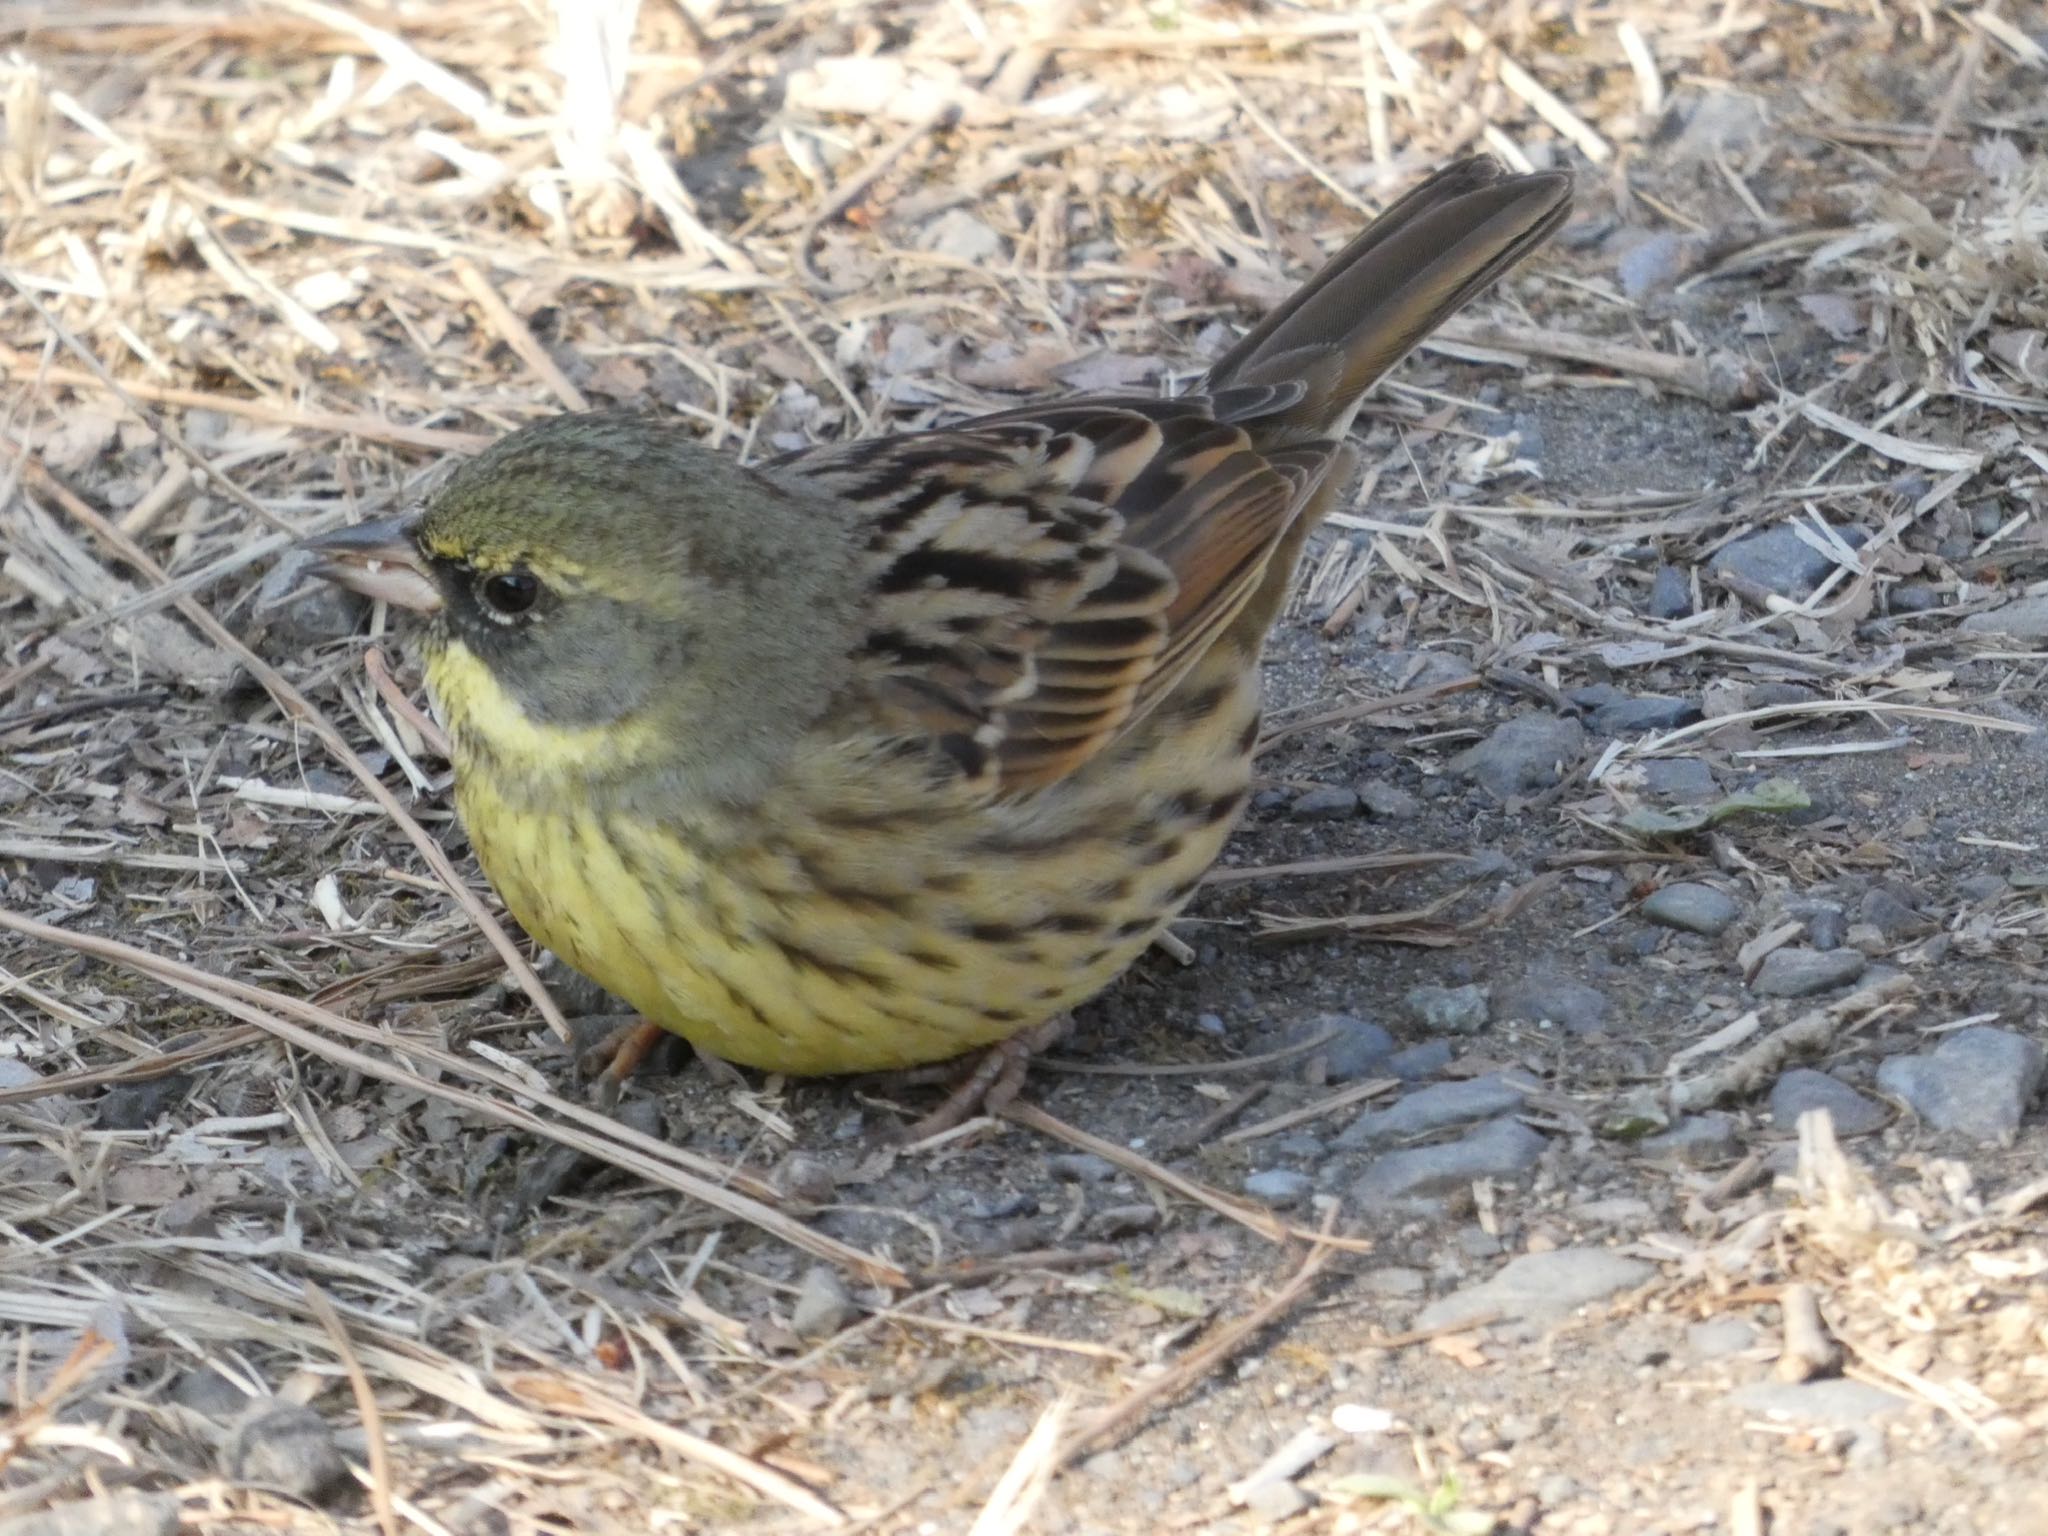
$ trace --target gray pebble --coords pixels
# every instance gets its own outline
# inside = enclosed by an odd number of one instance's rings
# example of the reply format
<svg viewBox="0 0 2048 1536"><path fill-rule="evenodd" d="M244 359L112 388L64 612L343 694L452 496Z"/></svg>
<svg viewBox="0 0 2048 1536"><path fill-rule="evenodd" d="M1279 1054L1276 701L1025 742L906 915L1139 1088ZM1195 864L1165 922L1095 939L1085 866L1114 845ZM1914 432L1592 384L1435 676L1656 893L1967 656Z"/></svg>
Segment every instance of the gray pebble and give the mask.
<svg viewBox="0 0 2048 1536"><path fill-rule="evenodd" d="M1276 1208L1290 1207L1304 1201L1313 1190L1313 1180L1305 1173L1284 1169L1269 1169L1252 1173L1244 1179L1242 1187L1246 1196Z"/></svg>
<svg viewBox="0 0 2048 1536"><path fill-rule="evenodd" d="M1083 1152L1054 1154L1046 1159L1047 1170L1056 1178L1066 1181L1087 1184L1097 1184L1114 1177L1117 1171L1114 1164L1096 1154Z"/></svg>
<svg viewBox="0 0 2048 1536"><path fill-rule="evenodd" d="M1701 758L1650 759L1644 766L1644 785L1649 794L1666 801L1691 804L1709 802L1717 796L1718 788L1710 766Z"/></svg>
<svg viewBox="0 0 2048 1536"><path fill-rule="evenodd" d="M1288 814L1295 819L1321 821L1349 819L1359 813L1360 799L1356 791L1345 787L1324 785L1312 787L1295 796L1288 808Z"/></svg>
<svg viewBox="0 0 2048 1536"><path fill-rule="evenodd" d="M1825 904L1816 908L1806 920L1806 930L1809 941L1816 950L1829 951L1841 948L1847 936L1848 922L1847 915L1841 907L1831 904Z"/></svg>
<svg viewBox="0 0 2048 1536"><path fill-rule="evenodd" d="M1609 1001L1599 989L1573 979L1549 974L1532 975L1506 989L1492 1011L1498 1020L1555 1026L1577 1036L1604 1033Z"/></svg>
<svg viewBox="0 0 2048 1536"><path fill-rule="evenodd" d="M827 1265L816 1265L806 1271L791 1312L790 1329L802 1340L819 1340L837 1333L859 1315L859 1308L836 1270Z"/></svg>
<svg viewBox="0 0 2048 1536"><path fill-rule="evenodd" d="M1476 675L1470 664L1454 654L1433 650L1410 650L1380 651L1374 648L1363 659L1363 668L1374 683L1403 691L1439 687L1464 681Z"/></svg>
<svg viewBox="0 0 2048 1536"><path fill-rule="evenodd" d="M1764 1415L1809 1425L1853 1429L1906 1407L1906 1399L1855 1380L1838 1378L1795 1383L1764 1381L1749 1384L1729 1394L1727 1401L1745 1413Z"/></svg>
<svg viewBox="0 0 2048 1536"><path fill-rule="evenodd" d="M1244 1505L1246 1512L1256 1519L1271 1524L1278 1524L1306 1511L1315 1504L1314 1497L1293 1482L1282 1479L1268 1479L1246 1491Z"/></svg>
<svg viewBox="0 0 2048 1536"><path fill-rule="evenodd" d="M0 1536L173 1536L180 1523L180 1503L175 1496L124 1491L88 1500L53 1504L38 1512L0 1520Z"/></svg>
<svg viewBox="0 0 2048 1536"><path fill-rule="evenodd" d="M1506 1320L1541 1324L1561 1320L1579 1308L1643 1283L1656 1272L1651 1264L1600 1248L1578 1247L1519 1256L1488 1279L1445 1296L1421 1310L1414 1325L1421 1329L1448 1327L1488 1313L1498 1313Z"/></svg>
<svg viewBox="0 0 2048 1536"><path fill-rule="evenodd" d="M2037 1041L2011 1031L1975 1025L1945 1037L1930 1054L1893 1056L1880 1065L1877 1076L1878 1087L1901 1098L1934 1128L2009 1146L2048 1069L2048 1055Z"/></svg>
<svg viewBox="0 0 2048 1536"><path fill-rule="evenodd" d="M1397 1051L1386 1063L1387 1070L1402 1081L1417 1081L1436 1076L1451 1062L1456 1052L1448 1040L1437 1039L1428 1041Z"/></svg>
<svg viewBox="0 0 2048 1536"><path fill-rule="evenodd" d="M1358 797L1367 812L1375 818L1386 820L1407 820L1419 814L1420 802L1413 794L1383 780L1373 780L1359 785Z"/></svg>
<svg viewBox="0 0 2048 1536"><path fill-rule="evenodd" d="M1210 1012L1205 1012L1197 1015L1194 1025L1198 1032L1214 1038L1221 1038L1228 1035L1228 1027L1220 1015Z"/></svg>
<svg viewBox="0 0 2048 1536"><path fill-rule="evenodd" d="M96 1110L97 1125L103 1130L145 1130L155 1125L160 1118L178 1105L193 1086L193 1075L182 1072L173 1072L152 1079L114 1085L99 1099Z"/></svg>
<svg viewBox="0 0 2048 1536"><path fill-rule="evenodd" d="M1645 920L1666 927L1710 937L1716 937L1731 926L1739 914L1739 908L1734 899L1718 888L1693 882L1677 882L1658 889L1641 904L1640 913Z"/></svg>
<svg viewBox="0 0 2048 1536"><path fill-rule="evenodd" d="M1958 895L1970 902L1985 902L2001 898L2008 890L2008 883L2004 877L1993 873L1980 873L1964 877L1956 882L1955 889Z"/></svg>
<svg viewBox="0 0 2048 1536"><path fill-rule="evenodd" d="M286 551L259 582L253 608L269 637L285 648L302 649L347 638L358 632L370 608L370 601L362 595L312 577L311 568L321 558L311 550L294 549Z"/></svg>
<svg viewBox="0 0 2048 1536"><path fill-rule="evenodd" d="M1874 887L1864 895L1859 908L1860 920L1873 926L1888 940L1931 932L1935 925L1905 901L1882 887Z"/></svg>
<svg viewBox="0 0 2048 1536"><path fill-rule="evenodd" d="M1689 1326L1685 1335L1687 1350L1696 1359L1704 1361L1741 1353L1756 1346L1761 1336L1755 1326L1745 1318L1730 1314L1709 1319Z"/></svg>
<svg viewBox="0 0 2048 1536"><path fill-rule="evenodd" d="M1406 1094L1387 1108L1366 1111L1334 1140L1339 1148L1370 1147L1519 1110L1527 1098L1527 1089L1498 1073L1431 1085Z"/></svg>
<svg viewBox="0 0 2048 1536"><path fill-rule="evenodd" d="M1407 1148L1388 1153L1371 1164L1353 1187L1353 1198L1371 1208L1458 1191L1479 1178L1513 1178L1532 1167L1547 1144L1544 1137L1515 1119L1490 1120L1458 1141L1430 1146Z"/></svg>
<svg viewBox="0 0 2048 1536"><path fill-rule="evenodd" d="M1654 730L1671 729L1701 719L1701 709L1697 701L1659 696L1645 696L1621 699L1601 706L1593 712L1590 723L1595 731L1608 736L1632 735Z"/></svg>
<svg viewBox="0 0 2048 1536"><path fill-rule="evenodd" d="M1971 614L1962 619L1958 627L1965 634L1992 634L2031 639L2048 637L2048 594L2017 599L1991 611Z"/></svg>
<svg viewBox="0 0 2048 1536"><path fill-rule="evenodd" d="M1384 1071L1395 1050L1394 1038L1380 1024L1348 1014L1325 1014L1313 1021L1308 1032L1312 1036L1335 1030L1334 1036L1320 1049L1324 1058L1326 1080L1331 1083L1346 1083Z"/></svg>
<svg viewBox="0 0 2048 1536"><path fill-rule="evenodd" d="M1777 526L1741 539L1715 553L1708 565L1717 574L1730 575L1784 596L1800 599L1810 594L1835 567L1834 559L1800 539L1789 526ZM1862 530L1847 526L1833 530L1851 548L1868 538Z"/></svg>
<svg viewBox="0 0 2048 1536"><path fill-rule="evenodd" d="M1671 565L1660 565L1656 570L1646 606L1647 613L1654 618L1669 620L1684 617L1692 611L1692 601L1689 581L1683 571Z"/></svg>
<svg viewBox="0 0 2048 1536"><path fill-rule="evenodd" d="M1638 1145L1641 1155L1650 1161L1694 1167L1710 1166L1724 1162L1736 1156L1741 1146L1737 1125L1731 1116L1717 1111L1682 1119L1669 1130L1643 1139Z"/></svg>
<svg viewBox="0 0 2048 1536"><path fill-rule="evenodd" d="M1930 611L1940 606L1942 597L1935 588L1924 583L1902 583L1889 590L1889 612L1896 614L1915 614Z"/></svg>
<svg viewBox="0 0 2048 1536"><path fill-rule="evenodd" d="M1852 948L1823 951L1797 946L1788 946L1773 952L1764 960L1751 984L1751 989L1762 997L1803 998L1838 988L1858 979L1868 966L1867 957Z"/></svg>
<svg viewBox="0 0 2048 1536"><path fill-rule="evenodd" d="M256 1405L232 1428L219 1456L222 1473L231 1482L279 1489L293 1497L318 1502L323 1494L335 1492L349 1482L348 1470L326 1422L312 1408L271 1398Z"/></svg>
<svg viewBox="0 0 2048 1536"><path fill-rule="evenodd" d="M1404 996L1404 1002L1418 1022L1436 1034L1475 1034L1485 1027L1490 1013L1490 989L1482 984L1468 984L1454 988L1426 985L1411 988Z"/></svg>
<svg viewBox="0 0 2048 1536"><path fill-rule="evenodd" d="M1836 1132L1844 1136L1864 1134L1881 1128L1891 1116L1883 1106L1832 1075L1809 1068L1794 1068L1781 1075L1771 1091L1769 1106L1773 1123L1779 1130L1793 1131L1802 1112L1824 1108L1830 1113Z"/></svg>
<svg viewBox="0 0 2048 1536"><path fill-rule="evenodd" d="M1552 787L1585 750L1585 730L1576 720L1541 714L1517 716L1501 725L1484 741L1453 758L1450 767L1504 802Z"/></svg>

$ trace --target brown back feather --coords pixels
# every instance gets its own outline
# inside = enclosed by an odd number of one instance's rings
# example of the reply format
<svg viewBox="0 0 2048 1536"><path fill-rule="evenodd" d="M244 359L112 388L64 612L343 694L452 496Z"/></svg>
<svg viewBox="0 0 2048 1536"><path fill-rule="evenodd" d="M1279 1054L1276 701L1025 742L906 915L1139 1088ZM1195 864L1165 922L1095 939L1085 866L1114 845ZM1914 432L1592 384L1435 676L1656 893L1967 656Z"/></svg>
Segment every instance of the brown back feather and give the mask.
<svg viewBox="0 0 2048 1536"><path fill-rule="evenodd" d="M1213 367L1203 393L1177 399L1082 398L983 417L949 429L812 450L769 467L824 487L866 509L875 594L867 644L856 661L868 700L886 729L927 738L969 779L1001 792L1035 789L1074 771L1165 697L1221 634L1263 637L1306 533L1348 479L1353 457L1342 440L1367 390L1437 325L1550 235L1568 212L1570 178L1560 173L1506 178L1490 159L1452 165L1400 199Z"/></svg>

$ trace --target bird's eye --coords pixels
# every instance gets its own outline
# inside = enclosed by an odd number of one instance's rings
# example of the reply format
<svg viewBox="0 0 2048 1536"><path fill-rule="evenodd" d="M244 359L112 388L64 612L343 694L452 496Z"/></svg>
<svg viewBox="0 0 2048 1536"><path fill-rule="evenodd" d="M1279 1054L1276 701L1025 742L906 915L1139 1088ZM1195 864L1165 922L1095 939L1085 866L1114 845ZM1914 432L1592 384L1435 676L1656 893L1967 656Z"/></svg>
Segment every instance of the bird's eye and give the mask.
<svg viewBox="0 0 2048 1536"><path fill-rule="evenodd" d="M496 614L507 617L520 615L532 608L540 593L540 583L530 572L510 571L491 574L482 582L479 591L483 603Z"/></svg>

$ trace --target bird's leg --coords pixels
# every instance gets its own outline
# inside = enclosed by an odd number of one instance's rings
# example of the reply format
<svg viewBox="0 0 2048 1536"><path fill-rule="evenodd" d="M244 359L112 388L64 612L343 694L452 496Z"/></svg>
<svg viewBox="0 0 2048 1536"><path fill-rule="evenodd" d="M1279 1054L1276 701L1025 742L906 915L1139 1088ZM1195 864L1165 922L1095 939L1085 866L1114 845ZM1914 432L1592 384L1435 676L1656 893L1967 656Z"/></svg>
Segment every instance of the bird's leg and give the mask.
<svg viewBox="0 0 2048 1536"><path fill-rule="evenodd" d="M1032 1057L1055 1044L1071 1030L1072 1020L1062 1015L985 1049L975 1061L968 1073L935 1109L905 1129L899 1138L905 1142L917 1142L956 1128L977 1112L998 1113L1016 1098L1023 1086Z"/></svg>
<svg viewBox="0 0 2048 1536"><path fill-rule="evenodd" d="M593 1080L591 1094L600 1107L608 1111L615 1106L625 1083L670 1036L661 1026L641 1018L631 1017L614 1023L591 1044L581 1050L577 1058L578 1072Z"/></svg>
<svg viewBox="0 0 2048 1536"><path fill-rule="evenodd" d="M591 1042L579 1049L576 1059L578 1073L593 1080L592 1095L599 1106L608 1111L615 1107L626 1081L640 1071L654 1054L672 1042L682 1046L683 1038L639 1016L604 1015L572 1020L572 1027ZM697 1046L689 1047L715 1082L727 1087L746 1087L746 1079L738 1068Z"/></svg>

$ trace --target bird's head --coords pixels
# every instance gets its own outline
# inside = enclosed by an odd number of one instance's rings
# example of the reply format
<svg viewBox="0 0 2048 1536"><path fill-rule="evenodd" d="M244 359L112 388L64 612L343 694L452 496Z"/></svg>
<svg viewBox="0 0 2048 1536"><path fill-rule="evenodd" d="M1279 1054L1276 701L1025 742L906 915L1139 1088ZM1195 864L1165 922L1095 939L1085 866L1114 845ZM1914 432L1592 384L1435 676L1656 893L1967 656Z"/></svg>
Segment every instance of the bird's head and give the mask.
<svg viewBox="0 0 2048 1536"><path fill-rule="evenodd" d="M806 498L699 445L680 424L647 415L603 413L557 418L517 431L457 469L415 509L308 540L317 574L371 597L428 615L428 678L458 740L472 732L501 754L536 731L565 741L601 733L593 747L623 748L622 726L670 737L687 759L781 737L792 712L815 716L824 658L844 656L852 540L828 502Z"/></svg>

